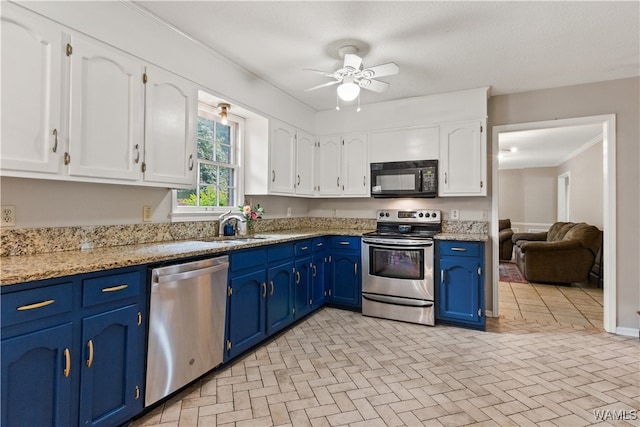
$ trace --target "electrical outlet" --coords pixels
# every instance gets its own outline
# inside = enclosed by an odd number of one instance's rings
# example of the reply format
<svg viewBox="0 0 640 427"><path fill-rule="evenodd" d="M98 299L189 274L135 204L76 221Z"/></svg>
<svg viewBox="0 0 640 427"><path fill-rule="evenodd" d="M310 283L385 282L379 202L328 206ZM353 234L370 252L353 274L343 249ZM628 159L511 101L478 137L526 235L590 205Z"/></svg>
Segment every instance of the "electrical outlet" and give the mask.
<svg viewBox="0 0 640 427"><path fill-rule="evenodd" d="M143 206L143 222L150 222L152 219L152 207L150 206Z"/></svg>
<svg viewBox="0 0 640 427"><path fill-rule="evenodd" d="M287 210L287 217L291 217L292 215L292 211L291 207L288 207Z"/></svg>
<svg viewBox="0 0 640 427"><path fill-rule="evenodd" d="M15 206L1 206L1 220L0 224L4 227L15 227L15 221L16 213Z"/></svg>
<svg viewBox="0 0 640 427"><path fill-rule="evenodd" d="M482 210L482 220L488 220L488 211L486 210Z"/></svg>
<svg viewBox="0 0 640 427"><path fill-rule="evenodd" d="M459 220L460 218L460 213L458 209L452 209L451 212L451 216L450 214L451 220Z"/></svg>

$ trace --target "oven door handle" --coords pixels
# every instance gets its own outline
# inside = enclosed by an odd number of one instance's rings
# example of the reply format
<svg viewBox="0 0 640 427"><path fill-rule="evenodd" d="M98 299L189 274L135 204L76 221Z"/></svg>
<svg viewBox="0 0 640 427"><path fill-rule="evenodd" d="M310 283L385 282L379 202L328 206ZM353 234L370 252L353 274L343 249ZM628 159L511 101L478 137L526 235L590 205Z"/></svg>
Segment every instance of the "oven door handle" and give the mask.
<svg viewBox="0 0 640 427"><path fill-rule="evenodd" d="M399 248L412 249L416 249L433 246L433 241L423 241L407 240L371 239L363 239L362 242L367 244L376 246L374 247L395 249ZM405 243L395 243L398 242L404 242Z"/></svg>
<svg viewBox="0 0 640 427"><path fill-rule="evenodd" d="M434 302L432 301L415 299L398 297L388 296L389 295L371 294L363 293L362 298L372 301L377 302L395 305L413 307L429 307L434 306Z"/></svg>

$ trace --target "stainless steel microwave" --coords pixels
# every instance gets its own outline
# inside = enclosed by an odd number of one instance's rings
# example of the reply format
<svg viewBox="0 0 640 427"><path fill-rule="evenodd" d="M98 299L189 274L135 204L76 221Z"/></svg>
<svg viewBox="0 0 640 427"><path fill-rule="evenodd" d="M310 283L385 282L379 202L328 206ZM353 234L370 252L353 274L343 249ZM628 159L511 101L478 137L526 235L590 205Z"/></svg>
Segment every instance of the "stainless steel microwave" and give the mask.
<svg viewBox="0 0 640 427"><path fill-rule="evenodd" d="M419 161L409 161L391 162L371 163L370 168L371 196L375 198L410 197L417 197L432 198L437 197L438 189L438 160L421 160Z"/></svg>

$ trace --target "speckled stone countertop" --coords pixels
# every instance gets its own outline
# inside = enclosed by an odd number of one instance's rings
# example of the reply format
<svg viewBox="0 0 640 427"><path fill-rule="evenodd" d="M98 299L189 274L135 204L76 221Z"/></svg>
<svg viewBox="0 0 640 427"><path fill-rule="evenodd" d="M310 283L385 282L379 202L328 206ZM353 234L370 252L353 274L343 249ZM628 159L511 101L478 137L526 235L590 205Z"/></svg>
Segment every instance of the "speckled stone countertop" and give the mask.
<svg viewBox="0 0 640 427"><path fill-rule="evenodd" d="M433 237L436 240L466 241L487 242L489 239L488 235L484 233L440 233Z"/></svg>
<svg viewBox="0 0 640 427"><path fill-rule="evenodd" d="M231 238L193 239L188 240L117 246L97 248L84 251L74 250L5 257L0 258L0 285L4 286L38 280L47 279L122 267L147 264L202 255L226 253L230 251L327 235L339 235L360 236L369 230L347 229L333 229L329 231L317 229L294 230L271 232L260 234L245 240Z"/></svg>

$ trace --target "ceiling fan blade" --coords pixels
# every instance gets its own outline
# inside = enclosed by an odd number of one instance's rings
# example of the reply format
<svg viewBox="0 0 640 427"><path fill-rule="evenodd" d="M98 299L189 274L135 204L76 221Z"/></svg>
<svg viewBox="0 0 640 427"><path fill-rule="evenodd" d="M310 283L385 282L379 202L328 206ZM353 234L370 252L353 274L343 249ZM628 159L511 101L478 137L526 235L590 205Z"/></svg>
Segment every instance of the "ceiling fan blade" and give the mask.
<svg viewBox="0 0 640 427"><path fill-rule="evenodd" d="M354 69L355 70L359 70L362 63L362 58L361 58L357 55L348 53L344 55L344 68L350 67Z"/></svg>
<svg viewBox="0 0 640 427"><path fill-rule="evenodd" d="M359 86L365 89L380 93L385 91L389 87L389 83L384 82L376 80L366 79L362 79L358 81Z"/></svg>
<svg viewBox="0 0 640 427"><path fill-rule="evenodd" d="M326 87L340 83L339 79L334 81L328 82L323 84L312 87L305 90L305 92L311 91L314 90L321 88Z"/></svg>
<svg viewBox="0 0 640 427"><path fill-rule="evenodd" d="M399 68L397 64L392 62L364 69L360 74L364 77L370 79L370 78L387 76L392 75L398 74Z"/></svg>
<svg viewBox="0 0 640 427"><path fill-rule="evenodd" d="M330 72L313 69L303 69L303 71L308 71L323 75L328 77L332 77L334 74L334 72Z"/></svg>

